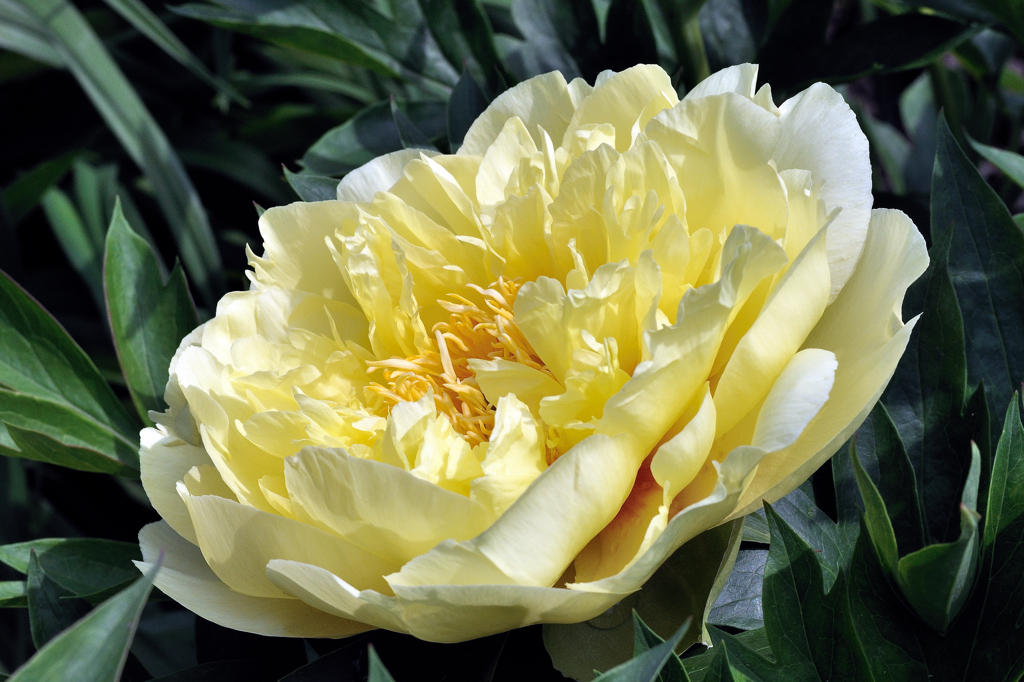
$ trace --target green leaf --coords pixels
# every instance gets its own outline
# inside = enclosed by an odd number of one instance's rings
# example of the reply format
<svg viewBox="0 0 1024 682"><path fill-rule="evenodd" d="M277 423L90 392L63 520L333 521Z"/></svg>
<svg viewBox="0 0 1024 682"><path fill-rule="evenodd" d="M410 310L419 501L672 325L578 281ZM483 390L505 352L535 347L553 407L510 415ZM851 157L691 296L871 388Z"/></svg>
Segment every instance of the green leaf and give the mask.
<svg viewBox="0 0 1024 682"><path fill-rule="evenodd" d="M948 233L933 242L929 271L912 288L906 307L913 311L912 299L923 299L923 312L905 354L884 396L885 403L903 442L917 478L922 517L928 540L954 538L958 522L956 509L969 464L966 455L972 434L969 421L962 418L966 397L966 368L964 330L960 309L947 266L950 244Z"/></svg>
<svg viewBox="0 0 1024 682"><path fill-rule="evenodd" d="M339 181L335 178L304 172L294 173L285 167L283 170L286 181L300 199L307 202L329 200L337 199L337 186Z"/></svg>
<svg viewBox="0 0 1024 682"><path fill-rule="evenodd" d="M368 648L369 673L368 682L394 682L394 679L380 660L371 644Z"/></svg>
<svg viewBox="0 0 1024 682"><path fill-rule="evenodd" d="M873 409L869 417L856 433L855 440L857 457L881 495L896 537L897 545L905 552L914 551L925 544L922 516L914 471L895 425L881 401ZM832 460L834 483L840 524L859 529L861 516L864 508L851 458L836 457Z"/></svg>
<svg viewBox="0 0 1024 682"><path fill-rule="evenodd" d="M633 658L635 658L662 644L664 640L646 625L635 611L633 612L634 644ZM678 656L673 651L663 667L657 679L658 682L689 682L689 678Z"/></svg>
<svg viewBox="0 0 1024 682"><path fill-rule="evenodd" d="M102 296L101 246L91 238L85 223L78 211L64 192L56 188L49 188L42 197L42 207L60 246L73 268L79 275L87 286L95 302L102 308Z"/></svg>
<svg viewBox="0 0 1024 682"><path fill-rule="evenodd" d="M899 96L899 108L903 128L907 133L911 144L904 170L907 191L927 194L930 190L934 165L938 108L931 77L928 72L924 72L913 81Z"/></svg>
<svg viewBox="0 0 1024 682"><path fill-rule="evenodd" d="M554 665L562 674L579 679L588 679L595 669L609 669L631 658L635 641L632 614L634 610L652 630L660 636L673 633L680 622L688 618L700 623L712 605L733 564L740 540L742 523L735 521L702 533L675 552L658 570L639 592L629 596L595 619L577 624L547 624L542 627L544 643ZM687 646L700 638L700 628L694 626L682 643Z"/></svg>
<svg viewBox="0 0 1024 682"><path fill-rule="evenodd" d="M0 389L0 420L16 450L7 449L6 454L86 471L129 475L138 471L138 444L101 422L67 404L28 394Z"/></svg>
<svg viewBox="0 0 1024 682"><path fill-rule="evenodd" d="M456 152L461 145L465 135L471 125L487 106L487 99L479 86L468 71L464 71L458 82L453 90L447 106L447 128L449 144L452 152Z"/></svg>
<svg viewBox="0 0 1024 682"><path fill-rule="evenodd" d="M962 529L960 538L953 542L928 545L923 548L901 558L897 565L897 582L904 596L914 609L929 626L940 632L945 633L953 619L958 615L972 589L978 569L979 543L978 521L981 516L962 505L961 510Z"/></svg>
<svg viewBox="0 0 1024 682"><path fill-rule="evenodd" d="M144 35L169 56L188 69L196 76L240 104L248 105L248 101L230 84L210 72L205 66L177 37L158 16L138 0L104 0L106 4L119 14L137 30Z"/></svg>
<svg viewBox="0 0 1024 682"><path fill-rule="evenodd" d="M83 16L66 0L17 0L35 20L37 29L47 37L54 51L58 53L131 158L136 162L153 185L156 199L176 240L183 260L197 288L208 303L214 302L214 293L220 286L221 262L216 242L199 198L172 146L139 97Z"/></svg>
<svg viewBox="0 0 1024 682"><path fill-rule="evenodd" d="M565 2L561 0L511 0L511 15L516 27L525 40L515 59L523 63L520 69L524 77L559 69L568 80L581 75L581 63L591 59L599 45L595 38L599 32L594 4L585 1Z"/></svg>
<svg viewBox="0 0 1024 682"><path fill-rule="evenodd" d="M138 573L131 561L142 558L137 544L103 539L77 538L46 538L0 546L0 562L22 573L28 573L32 554L36 554L40 568L58 585L76 596L88 598L119 587L134 579Z"/></svg>
<svg viewBox="0 0 1024 682"><path fill-rule="evenodd" d="M910 143L896 127L884 121L877 119L861 107L855 107L859 123L868 139L872 162L872 169L882 169L890 189L894 194L901 195L906 192L906 184L904 173L910 156Z"/></svg>
<svg viewBox="0 0 1024 682"><path fill-rule="evenodd" d="M849 559L848 580L844 594L840 595L843 616L837 642L847 653L847 657L852 663L850 673L853 679L876 680L918 680L925 682L930 679L920 637L932 634L923 632L918 620L907 612L903 602L894 591L891 580L882 568L866 534L862 533Z"/></svg>
<svg viewBox="0 0 1024 682"><path fill-rule="evenodd" d="M973 139L967 138L976 152L995 166L1020 187L1024 188L1024 156L1014 152L983 144Z"/></svg>
<svg viewBox="0 0 1024 682"><path fill-rule="evenodd" d="M742 681L755 681L767 679L779 679L779 673L767 647L762 652L751 648L741 637L735 636L717 628L709 628L712 644L711 653L720 652L722 660L716 662L713 658L711 663L712 667L705 679L710 680L716 679L713 671L716 666L733 680Z"/></svg>
<svg viewBox="0 0 1024 682"><path fill-rule="evenodd" d="M1024 428L1021 423L1019 400L1016 394L1008 407L993 463L987 500L981 546L982 565L979 582L976 613L965 614L961 621L970 645L965 667L982 678L1016 680L1024 673L1024 652L1019 645L1021 629L1024 625L1024 563L1020 559L1024 543Z"/></svg>
<svg viewBox="0 0 1024 682"><path fill-rule="evenodd" d="M787 526L812 548L821 564L823 579L823 588L828 591L839 575L849 548L850 538L843 534L840 527L817 506L814 500L806 491L812 489L808 483L778 500L773 506L774 511L786 522Z"/></svg>
<svg viewBox="0 0 1024 682"><path fill-rule="evenodd" d="M729 639L729 647L735 656L738 651L745 661L747 657L757 657L757 663L770 668L773 662L771 658L771 651L764 628L742 632L735 635L730 635L712 626L707 629L713 642ZM717 682L718 678L713 675L712 664L718 653L717 649L712 648L699 654L683 658L682 662L691 682ZM765 679L771 679L772 673L767 673L761 677Z"/></svg>
<svg viewBox="0 0 1024 682"><path fill-rule="evenodd" d="M504 89L504 70L495 48L493 30L479 0L417 0L426 24L448 62L456 67L464 65L463 69L471 69L482 82L487 83L492 93ZM400 7L407 10L412 3L403 2Z"/></svg>
<svg viewBox="0 0 1024 682"><path fill-rule="evenodd" d="M68 593L62 589L53 581L48 578L41 567L34 552L31 552L26 581L27 595L27 602L32 640L37 649L41 648L55 636L83 616L87 611L79 601L67 599Z"/></svg>
<svg viewBox="0 0 1024 682"><path fill-rule="evenodd" d="M22 608L27 607L27 586L25 581L21 580L9 580L5 581L0 581L0 608Z"/></svg>
<svg viewBox="0 0 1024 682"><path fill-rule="evenodd" d="M851 443L849 455L852 462L857 484L865 509L864 522L873 546L882 564L891 575L895 575L899 557L897 541L885 502L873 481L864 470L857 453L856 443Z"/></svg>
<svg viewBox="0 0 1024 682"><path fill-rule="evenodd" d="M886 73L922 67L927 65L971 36L976 31L971 27L965 27L962 23L926 14L909 13L900 15L883 15L875 20L860 24L840 35L823 50L819 60L807 60L809 80L819 79L834 82L852 80L876 73Z"/></svg>
<svg viewBox="0 0 1024 682"><path fill-rule="evenodd" d="M757 510L744 518L743 534L742 538L744 542L753 542L767 545L770 541L770 534L766 520L763 514L763 510Z"/></svg>
<svg viewBox="0 0 1024 682"><path fill-rule="evenodd" d="M391 97L389 102L391 114L403 148L414 148L435 149L428 138L399 108L394 97Z"/></svg>
<svg viewBox="0 0 1024 682"><path fill-rule="evenodd" d="M729 658L728 651L726 645L722 645L713 649L713 653L707 673L707 679L719 682L741 682L734 674L734 669Z"/></svg>
<svg viewBox="0 0 1024 682"><path fill-rule="evenodd" d="M116 202L106 239L103 270L104 290L108 317L118 359L134 404L143 421L148 421L147 412L164 410L163 394L167 381L170 361L182 338L198 325L198 319L181 267L175 267L166 280L161 276L158 261L150 245L133 231L124 217L120 205Z"/></svg>
<svg viewBox="0 0 1024 682"><path fill-rule="evenodd" d="M708 0L701 6L697 16L711 71L717 70L733 64L757 60L760 38L755 27L756 21L742 0Z"/></svg>
<svg viewBox="0 0 1024 682"><path fill-rule="evenodd" d="M46 30L42 28L31 14L16 3L0 3L0 37L0 48L6 49L53 68L61 68L65 66L63 59L52 49Z"/></svg>
<svg viewBox="0 0 1024 682"><path fill-rule="evenodd" d="M78 682L113 682L120 677L138 621L151 589L154 576L160 566L155 566L149 573L138 578L132 585L103 603L69 629L52 640L11 676L11 682L29 682L35 680L74 680Z"/></svg>
<svg viewBox="0 0 1024 682"><path fill-rule="evenodd" d="M1024 8L1015 0L888 0L894 3L909 8L926 7L961 19L999 25L1004 24L1013 34L1019 43L1024 43Z"/></svg>
<svg viewBox="0 0 1024 682"><path fill-rule="evenodd" d="M302 157L301 162L305 169L312 173L325 176L340 176L380 155L401 149L402 143L390 112L390 103L384 102L369 106L344 123L328 131L313 144Z"/></svg>
<svg viewBox="0 0 1024 682"><path fill-rule="evenodd" d="M371 69L387 76L397 76L402 69L383 49L382 44L370 47L360 42L373 35L368 30L356 40L340 30L334 22L327 23L312 9L305 11L297 3L290 8L286 2L284 9L278 12L269 12L269 3L252 3L254 7L248 11L228 6L219 7L210 5L188 4L175 7L174 11L183 16L206 22L218 27L241 32L287 47L296 48L327 56L351 64ZM360 28L358 24L350 29L354 34Z"/></svg>
<svg viewBox="0 0 1024 682"><path fill-rule="evenodd" d="M763 626L762 595L762 585L768 549L740 549L736 562L725 586L708 615L708 622L717 625L747 630L752 630Z"/></svg>
<svg viewBox="0 0 1024 682"><path fill-rule="evenodd" d="M983 381L992 405L1005 405L1024 379L1024 306L1019 305L1024 298L1024 234L1013 221L1006 207L969 161L944 120L940 121L931 199L932 237L934 242L950 242L949 271L963 314L964 328L971 331L966 337L968 378L973 382Z"/></svg>
<svg viewBox="0 0 1024 682"><path fill-rule="evenodd" d="M39 203L46 191L60 182L71 166L77 155L78 151L71 151L55 158L44 161L20 175L3 190L0 199L12 222L16 224L30 212Z"/></svg>
<svg viewBox="0 0 1024 682"><path fill-rule="evenodd" d="M175 8L178 13L228 29L244 32L280 45L327 56L346 63L371 69L387 76L400 76L445 89L456 82L459 74L445 58L419 16L403 12L387 16L369 3L342 3L319 0L301 2L297 0L221 0L218 6L191 4Z"/></svg>
<svg viewBox="0 0 1024 682"><path fill-rule="evenodd" d="M674 655L674 651L692 626L692 621L688 618L679 627L672 636L660 644L647 650L642 654L606 672L595 678L594 682L654 682L658 680L662 670Z"/></svg>
<svg viewBox="0 0 1024 682"><path fill-rule="evenodd" d="M835 637L834 618L834 607L826 601L821 568L814 552L803 539L792 530L772 507L766 503L765 509L772 536L764 577L763 596L764 620L769 642L778 665L800 679L828 678L832 665L831 654Z"/></svg>
<svg viewBox="0 0 1024 682"><path fill-rule="evenodd" d="M289 203L292 199L280 177L279 167L272 163L264 151L253 145L232 139L221 133L201 136L186 147L179 147L179 154L186 164L209 170L247 187L256 193L259 201L265 201L273 205ZM126 211L129 222L143 236L136 223Z"/></svg>

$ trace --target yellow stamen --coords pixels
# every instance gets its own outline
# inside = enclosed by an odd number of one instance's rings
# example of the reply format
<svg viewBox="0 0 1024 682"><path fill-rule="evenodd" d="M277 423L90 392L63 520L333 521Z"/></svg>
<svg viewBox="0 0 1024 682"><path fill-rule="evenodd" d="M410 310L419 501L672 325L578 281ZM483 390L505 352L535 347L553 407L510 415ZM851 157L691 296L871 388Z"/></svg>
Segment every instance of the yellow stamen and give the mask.
<svg viewBox="0 0 1024 682"><path fill-rule="evenodd" d="M470 288L482 297L482 306L461 295L451 294L437 303L449 314L449 319L435 325L432 330L436 347L407 358L391 358L367 362L368 373L379 375L379 379L365 386L366 397L386 414L397 402L417 400L432 391L438 412L447 416L455 428L474 446L488 440L494 425L494 405L488 402L479 387L469 364L470 359L503 359L516 362L549 373L516 324L511 308L521 283L501 278L486 288L470 284Z"/></svg>

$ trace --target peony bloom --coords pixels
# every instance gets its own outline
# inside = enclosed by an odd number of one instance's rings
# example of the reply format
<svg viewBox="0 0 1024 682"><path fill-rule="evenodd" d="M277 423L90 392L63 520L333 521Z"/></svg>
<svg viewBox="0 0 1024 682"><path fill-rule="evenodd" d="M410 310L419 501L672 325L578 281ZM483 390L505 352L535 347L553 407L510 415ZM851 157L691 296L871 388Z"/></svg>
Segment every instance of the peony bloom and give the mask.
<svg viewBox="0 0 1024 682"><path fill-rule="evenodd" d="M457 641L538 622L568 623L592 618L641 586L673 551L698 534L790 492L837 450L863 420L893 373L914 325L901 322L901 298L928 262L923 241L910 220L899 211L873 210L867 142L841 95L819 83L777 107L767 85L755 90L756 66L741 65L714 74L679 102L666 73L651 65L601 75L594 86L553 73L532 78L499 96L476 121L453 156L408 149L378 158L350 174L338 185L339 200L271 208L259 219L265 254L251 257L250 289L223 297L214 318L185 338L171 364L166 411L142 436L142 484L162 519L139 534L146 565L167 553L156 586L197 614L228 627L274 636L345 636L378 626L435 641Z"/></svg>

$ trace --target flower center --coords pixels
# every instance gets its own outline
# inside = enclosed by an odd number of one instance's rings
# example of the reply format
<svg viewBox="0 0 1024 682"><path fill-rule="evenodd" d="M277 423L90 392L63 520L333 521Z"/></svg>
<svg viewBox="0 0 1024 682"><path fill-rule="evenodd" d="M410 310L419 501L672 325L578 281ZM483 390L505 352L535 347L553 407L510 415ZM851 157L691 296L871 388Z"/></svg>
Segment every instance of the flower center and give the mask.
<svg viewBox="0 0 1024 682"><path fill-rule="evenodd" d="M449 313L449 319L433 326L434 347L410 357L367 361L368 372L380 378L364 387L368 399L375 400L386 413L398 402L415 401L432 391L438 412L447 416L455 429L473 446L487 441L494 427L495 406L487 400L476 381L469 361L500 359L517 362L548 373L544 365L520 331L514 319L512 306L521 283L500 278L486 288L471 283L467 286L482 296L482 305L458 294L449 294L437 303Z"/></svg>

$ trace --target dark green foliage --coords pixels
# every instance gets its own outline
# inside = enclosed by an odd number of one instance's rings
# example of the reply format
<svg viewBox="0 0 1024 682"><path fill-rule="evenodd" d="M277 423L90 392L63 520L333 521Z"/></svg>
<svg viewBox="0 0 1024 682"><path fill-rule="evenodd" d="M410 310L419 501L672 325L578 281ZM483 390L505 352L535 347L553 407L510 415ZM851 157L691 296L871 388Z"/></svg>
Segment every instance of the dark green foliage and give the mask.
<svg viewBox="0 0 1024 682"><path fill-rule="evenodd" d="M174 7L137 0L13 0L0 4L0 84L4 89L5 168L0 175L0 449L0 649L0 680L249 680L562 679L550 660L572 649L584 663L611 658L599 680L1017 680L1024 674L1024 438L1017 395L1024 377L1024 170L1020 133L1024 125L1024 6L1016 0L361 0L202 0ZM906 210L929 239L931 266L907 297L904 320L920 314L909 348L881 402L826 472L761 512L698 537L691 546L707 554L738 551L735 568L724 585L676 557L641 592L607 613L614 626L553 644L552 629L531 628L455 645L436 645L374 631L339 642L275 640L224 630L149 592L153 574L138 577L136 529L153 518L138 481L138 430L162 404L169 357L225 292L245 287L243 244L260 253L260 237L247 207L334 199L340 177L379 155L410 147L454 153L472 123L494 97L527 77L553 69L592 81L602 71L650 61L663 66L681 94L719 67L757 61L778 102L816 80L841 85L871 143L875 205ZM681 623L676 611L702 610L711 624ZM713 647L678 651L699 638Z"/></svg>

